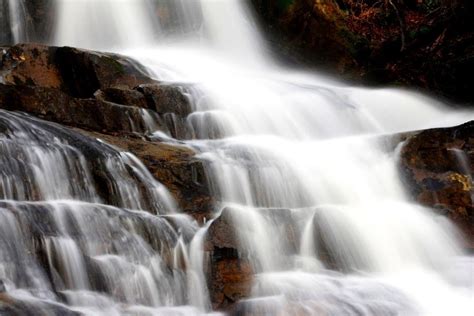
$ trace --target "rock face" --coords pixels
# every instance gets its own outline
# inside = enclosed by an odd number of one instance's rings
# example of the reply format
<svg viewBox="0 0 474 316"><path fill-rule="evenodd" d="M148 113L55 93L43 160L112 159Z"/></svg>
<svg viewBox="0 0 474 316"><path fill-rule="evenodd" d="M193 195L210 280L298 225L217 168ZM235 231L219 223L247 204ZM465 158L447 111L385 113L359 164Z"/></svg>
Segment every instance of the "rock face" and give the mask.
<svg viewBox="0 0 474 316"><path fill-rule="evenodd" d="M401 159L402 175L413 197L422 204L432 207L440 213L449 217L464 232L469 248L474 248L474 189L473 185L474 169L474 122L470 122L463 125L451 128L427 130L413 136L409 137L402 150Z"/></svg>
<svg viewBox="0 0 474 316"><path fill-rule="evenodd" d="M50 47L39 45L28 44L14 46L3 50L0 54L0 74L3 79L0 83L0 107L24 111L59 123L97 131L114 132L147 132L150 127L146 125L145 115L150 115L149 110L155 113L156 128L168 132L175 138L188 138L190 134L186 127L186 117L191 111L184 87L163 85L147 76L139 64L128 58L118 55L101 53L65 47Z"/></svg>
<svg viewBox="0 0 474 316"><path fill-rule="evenodd" d="M473 2L469 0L437 0L433 1L397 0L374 1L370 0L250 0L259 14L262 26L272 41L272 46L278 46L278 55L298 64L314 65L352 80L380 84L392 84L420 88L460 102L474 103L470 88L472 80L470 75L474 69L473 48L474 28L472 22L474 11Z"/></svg>
<svg viewBox="0 0 474 316"><path fill-rule="evenodd" d="M153 140L146 117L152 116L157 129L177 139L189 138L190 132L186 127L186 118L193 111L186 94L189 87L165 85L148 77L138 64L126 57L69 48L61 48L36 45L19 45L0 50L0 108L12 111L19 111L64 125L85 136L100 139L112 145L134 154L144 163L154 177L168 188L183 211L202 223L214 216L216 204L209 187L204 162L197 158L194 151L178 141L167 143ZM402 152L401 166L405 180L415 199L424 204L433 207L454 220L473 241L473 201L472 172L474 165L474 122L450 129L441 129L406 135L407 140ZM238 301L249 297L254 276L256 272L249 258L250 254L242 247L238 238L248 232L232 220L232 209L224 209L219 217L210 224L204 245L207 256L207 280L214 309L232 311ZM291 225L295 220L287 209L261 209L262 214L281 235L287 237L285 248L296 254L300 233ZM93 152L89 151L85 153L93 166L93 176L97 183L106 187L101 179L100 166L94 166ZM335 260L328 251L321 260L331 269L337 269ZM5 313L14 313L14 309L29 311L27 306L14 306L10 304ZM108 200L107 188L103 188L103 200L113 206L114 202ZM2 293L0 284L1 301L10 299ZM80 148L80 141L78 136L74 144Z"/></svg>
<svg viewBox="0 0 474 316"><path fill-rule="evenodd" d="M203 222L205 218L210 219L214 211L214 201L209 190L207 178L204 167L203 162L195 157L195 152L189 148L178 144L168 144L140 139L133 135L112 135L75 129L77 131L83 134L91 137L98 138L110 144L136 155L145 165L156 179L165 185L172 193L179 205L182 211L196 218L199 222Z"/></svg>
<svg viewBox="0 0 474 316"><path fill-rule="evenodd" d="M118 86L132 88L141 84L154 82L140 70L140 66L130 59L119 55L99 53L67 47L50 47L32 44L21 44L5 49L1 55L1 67L6 84L26 85L60 89L73 97L86 98L91 98L96 91L103 88Z"/></svg>
<svg viewBox="0 0 474 316"><path fill-rule="evenodd" d="M205 173L203 163L195 157L195 153L190 149L178 144L174 145L148 140L146 135L151 131L160 130L176 138L187 138L188 132L185 125L186 117L191 111L184 87L163 85L147 76L139 64L125 57L65 47L51 47L29 44L13 46L0 51L0 96L0 108L13 111L22 111L41 118L68 126L85 135L100 139L134 154L142 160L153 175L171 191L183 211L193 216L200 221L211 217L214 208ZM153 117L153 127L148 126L146 116Z"/></svg>
<svg viewBox="0 0 474 316"><path fill-rule="evenodd" d="M208 286L210 290L211 301L214 309L219 310L229 310L241 299L249 297L254 273L253 268L250 262L246 257L246 253L240 245L238 238L238 233L232 220L231 209L224 209L219 217L209 227L205 244L205 250L209 255L210 259L208 269Z"/></svg>
<svg viewBox="0 0 474 316"><path fill-rule="evenodd" d="M237 219L242 215L236 215L243 211L236 207L225 207L219 217L213 221L208 229L204 247L209 259L207 268L208 284L213 309L229 311L233 315L242 315L242 307L238 303L243 300L250 297L255 274L258 272L251 257L254 256L243 240L249 235L254 233L254 227L248 227ZM265 224L273 227L279 236L284 236L279 246L296 255L299 241L301 236L295 225L295 220L290 209L262 208L257 210ZM257 312L250 315L259 315Z"/></svg>

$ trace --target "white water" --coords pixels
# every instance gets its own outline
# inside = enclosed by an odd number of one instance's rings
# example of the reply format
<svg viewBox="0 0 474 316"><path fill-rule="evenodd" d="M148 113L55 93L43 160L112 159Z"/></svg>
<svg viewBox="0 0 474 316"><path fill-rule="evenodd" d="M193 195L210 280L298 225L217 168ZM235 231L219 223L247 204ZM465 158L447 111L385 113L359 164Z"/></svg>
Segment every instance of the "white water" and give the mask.
<svg viewBox="0 0 474 316"><path fill-rule="evenodd" d="M428 211L409 202L398 179L395 155L375 135L459 124L473 118L473 112L463 113L450 110L432 99L406 91L390 89L376 90L353 88L317 75L297 73L272 65L246 15L239 1L202 1L204 25L209 28L201 45L190 42L127 52L149 67L159 79L172 82L193 82L199 91L193 95L195 110L187 119L195 135L202 140L187 142L202 152L201 157L210 163L211 180L223 206L232 205L235 227L244 227L241 237L242 247L251 253L255 269L259 274L254 285L253 298L246 303L250 310L258 313L310 314L350 315L359 313L365 315L417 314L424 315L469 315L474 309L470 294L473 283L463 288L449 283L446 269L462 256L454 229L444 218L436 218ZM320 240L332 253L335 264L349 275L333 275L323 268L325 263L319 260ZM278 228L281 220L290 221L297 232L307 231L301 237L296 254L289 245L287 233ZM289 216L263 215L267 208L288 208Z"/></svg>
<svg viewBox="0 0 474 316"><path fill-rule="evenodd" d="M148 0L57 0L56 8L57 16L57 25L55 37L55 42L59 45L66 45L78 47L85 47L93 49L112 49L115 47L122 47L126 46L131 47L143 46L154 41L154 27L156 24L152 21Z"/></svg>
<svg viewBox="0 0 474 316"><path fill-rule="evenodd" d="M236 227L245 231L240 237L243 248L248 251L257 274L251 298L243 304L250 310L269 314L388 315L471 315L474 309L473 300L472 260L462 259L455 230L444 218L435 217L429 211L408 202L396 170L396 156L377 136L390 133L459 124L474 118L471 112L455 112L431 99L406 91L390 89L378 90L354 88L320 75L294 72L275 65L265 53L265 46L241 2L236 0L179 1L169 5L183 20L192 16L194 33L153 41L160 31L150 18L149 2L128 0L58 0L58 18L56 44L121 51L138 59L159 79L167 82L194 84L190 91L195 111L186 120L196 139L186 141L207 161L213 190L222 207L232 206L231 214ZM209 307L199 251L205 228L196 233L188 259L192 268L186 284L194 290L189 302L201 310ZM141 297L133 297L143 285L153 306L169 305L146 282L153 282L147 271L140 271L133 280L136 288L114 282L114 288L131 291L124 295L136 303ZM104 270L114 273L129 269L118 257L98 256ZM68 258L75 257L75 250L64 238L51 243L62 245L61 250L69 252ZM291 244L282 223L292 227L296 235L296 245ZM134 192L123 193L136 208L143 208L139 199L133 200ZM450 269L457 266L456 275L470 276L471 280L458 282ZM333 262L329 264L322 259L325 249L331 252ZM80 289L86 285L80 279L71 279L71 283ZM153 127L152 116L146 115L147 126ZM177 23L184 26L190 21L182 20ZM343 272L328 271L335 266ZM64 263L72 271L75 265ZM201 6L201 16L194 12ZM195 21L196 17L202 16L200 23Z"/></svg>
<svg viewBox="0 0 474 316"><path fill-rule="evenodd" d="M7 0L8 4L9 12L10 30L13 38L13 43L23 42L28 40L26 28L26 11L25 7L24 0Z"/></svg>

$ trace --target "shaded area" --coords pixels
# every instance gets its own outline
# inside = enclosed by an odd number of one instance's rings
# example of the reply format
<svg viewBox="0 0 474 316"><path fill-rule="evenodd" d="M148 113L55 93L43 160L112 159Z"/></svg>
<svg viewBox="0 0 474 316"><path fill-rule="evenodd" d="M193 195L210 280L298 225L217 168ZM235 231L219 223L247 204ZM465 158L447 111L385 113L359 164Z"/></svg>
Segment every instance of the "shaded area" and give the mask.
<svg viewBox="0 0 474 316"><path fill-rule="evenodd" d="M386 0L382 1L364 0L296 0L287 1L251 0L260 16L262 26L269 35L270 40L278 55L288 61L305 66L314 65L354 81L375 84L387 84L418 88L463 103L474 103L471 91L474 66L474 4L468 0Z"/></svg>
<svg viewBox="0 0 474 316"><path fill-rule="evenodd" d="M460 126L442 129L436 129L424 131L414 136L409 137L402 150L401 159L401 168L406 187L417 201L425 205L432 207L439 213L448 217L461 228L464 233L469 248L474 248L474 190L473 186L474 154L474 123L470 122Z"/></svg>

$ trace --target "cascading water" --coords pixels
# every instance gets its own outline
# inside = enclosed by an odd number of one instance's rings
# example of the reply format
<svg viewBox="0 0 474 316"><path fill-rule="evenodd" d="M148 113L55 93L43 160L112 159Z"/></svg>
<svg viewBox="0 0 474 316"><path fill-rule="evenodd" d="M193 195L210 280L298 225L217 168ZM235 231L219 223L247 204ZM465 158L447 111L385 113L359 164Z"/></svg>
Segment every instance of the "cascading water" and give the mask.
<svg viewBox="0 0 474 316"><path fill-rule="evenodd" d="M179 19L173 23L190 32L173 32L173 39L167 38L163 18L160 31L148 9L152 2L127 0L57 0L58 18L56 44L115 50L136 58L161 81L188 85L194 111L185 120L193 139L185 140L207 164L211 186L219 207L229 213L236 228L246 228L239 241L247 252L256 275L250 297L239 304L240 311L261 315L470 315L474 307L472 301L472 282L456 282L460 278L467 279L472 259L460 260L458 278L451 278L447 267L462 256L455 231L448 222L409 202L398 179L395 154L388 150L383 134L461 123L474 117L473 113L454 112L431 100L406 91L353 88L321 76L293 72L273 65L240 0L167 1L166 8ZM60 292L70 309L88 314L99 313L152 314L209 312L209 299L205 284L202 247L208 224L201 228L189 220L177 221L174 204L165 190L136 159L102 144L78 139L57 127L23 115L1 113L3 131L2 152L6 152L0 190L2 194L0 242L2 246L1 258L14 258L17 265L2 259L1 277L9 293L31 305L54 303L57 308L64 308L56 294ZM94 168L103 168L110 189L108 201L94 190ZM86 154L71 144L85 141L97 164L91 167L82 157ZM177 272L178 256L190 261L187 275ZM186 226L189 235L180 235L170 221ZM153 115L143 115L149 129L153 129ZM51 218L45 225L37 225L36 216ZM44 262L36 262L31 252L40 252ZM145 183L150 192L141 192L137 181ZM283 224L292 228L294 235L291 241ZM158 217L130 209L150 210ZM177 309L162 306L183 306Z"/></svg>
<svg viewBox="0 0 474 316"><path fill-rule="evenodd" d="M151 1L147 0L103 0L99 1L93 0L58 0L56 7L58 15L57 20L58 25L56 30L55 39L56 43L60 45L67 45L79 47L85 47L93 49L113 49L114 47L135 46L142 46L154 41L154 25L156 25L151 18L149 7Z"/></svg>
<svg viewBox="0 0 474 316"><path fill-rule="evenodd" d="M27 308L31 307L43 313L64 313L65 307L58 303L60 294L72 310L97 315L155 313L166 313L173 306L188 305L186 274L176 266L179 258L187 253L183 240L188 243L199 227L187 217L175 213L174 202L166 189L151 176L146 168L131 154L118 152L113 148L96 140L81 136L64 128L24 115L0 111L1 135L0 140L2 173L0 188L1 197L0 206L1 225L0 234L0 277L10 297L17 299ZM98 181L107 187L98 191ZM162 214L156 217L149 213ZM186 259L186 264L194 264Z"/></svg>
<svg viewBox="0 0 474 316"><path fill-rule="evenodd" d="M26 28L26 11L25 4L23 0L7 0L8 14L8 18L12 40L13 43L23 42L28 40L28 36Z"/></svg>

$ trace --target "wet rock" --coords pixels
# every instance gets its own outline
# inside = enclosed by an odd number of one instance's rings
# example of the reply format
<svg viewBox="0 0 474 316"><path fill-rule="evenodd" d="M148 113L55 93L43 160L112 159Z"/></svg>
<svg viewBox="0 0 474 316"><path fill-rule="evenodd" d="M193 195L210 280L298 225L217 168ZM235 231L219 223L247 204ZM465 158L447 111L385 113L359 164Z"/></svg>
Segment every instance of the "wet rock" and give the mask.
<svg viewBox="0 0 474 316"><path fill-rule="evenodd" d="M57 48L31 44L19 45L4 48L0 55L0 74L2 74L4 83L14 85L28 85L49 88L54 88L58 89L62 87L62 79L58 68L54 61L54 55Z"/></svg>
<svg viewBox="0 0 474 316"><path fill-rule="evenodd" d="M57 89L45 87L37 87L25 85L6 85L0 84L0 108L11 110L26 112L44 119L67 125L98 131L104 131L115 132L120 131L126 133L146 131L139 108L121 105L113 103L92 99L82 99L74 98L63 92Z"/></svg>
<svg viewBox="0 0 474 316"><path fill-rule="evenodd" d="M60 89L71 96L79 98L92 98L97 90L113 87L120 87L133 88L142 84L155 82L146 75L141 65L131 59L119 55L96 52L67 47L51 47L34 44L20 44L5 49L1 55L0 72L4 74L4 80L5 84L26 85Z"/></svg>
<svg viewBox="0 0 474 316"><path fill-rule="evenodd" d="M55 54L53 57L62 78L65 90L73 96L86 98L91 97L97 90L109 87L125 87L132 88L141 84L153 82L153 80L146 76L143 68L136 62L126 57L113 54L108 54L88 51L67 47L56 48Z"/></svg>
<svg viewBox="0 0 474 316"><path fill-rule="evenodd" d="M103 90L98 90L94 95L96 99L108 102L124 105L129 105L138 107L143 108L148 108L147 100L143 94L135 90L123 88L107 88Z"/></svg>
<svg viewBox="0 0 474 316"><path fill-rule="evenodd" d="M138 86L137 90L141 92L145 97L148 103L148 108L158 113L163 119L171 134L174 138L181 139L190 138L189 131L188 133L186 118L191 112L191 106L184 87L168 85L152 84Z"/></svg>
<svg viewBox="0 0 474 316"><path fill-rule="evenodd" d="M249 298L253 276L253 268L249 262L234 258L226 257L228 258L213 261L212 265L213 267L210 278L212 279L212 292L211 299L213 302L213 307L219 310L223 309L226 310L231 309L233 305L242 299Z"/></svg>
<svg viewBox="0 0 474 316"><path fill-rule="evenodd" d="M199 222L203 222L205 218L210 219L214 211L214 200L211 195L203 162L197 158L195 152L188 147L177 144L168 144L156 142L152 142L137 138L132 135L127 136L122 134L115 135L111 135L94 132L88 132L83 130L75 129L79 132L90 137L98 138L117 147L130 152L137 156L145 165L156 179L166 186L175 198L182 211L196 218Z"/></svg>
<svg viewBox="0 0 474 316"><path fill-rule="evenodd" d="M470 122L460 126L449 128L426 130L408 138L402 150L401 157L401 167L403 179L412 196L420 203L432 207L440 213L450 218L464 233L469 247L474 249L474 188L473 183L474 171L474 122Z"/></svg>
<svg viewBox="0 0 474 316"><path fill-rule="evenodd" d="M158 144L142 140L132 134L146 134L151 131L145 117L146 113L153 121L153 128L168 133L177 138L187 138L186 117L191 111L189 101L184 88L169 85L163 86L144 75L139 65L130 60L120 56L68 48L49 47L38 45L18 45L5 49L1 54L0 69L4 82L0 84L0 108L12 111L22 111L44 119L80 129L98 133L94 136L136 154L147 166L155 177L172 192L182 210L200 221L210 217L214 210L202 161L194 157L194 152L181 146ZM93 175L100 192L109 192L111 189L106 176L99 172L103 165L91 163L95 171ZM101 194L103 200L115 205L105 194Z"/></svg>
<svg viewBox="0 0 474 316"><path fill-rule="evenodd" d="M191 110L185 87L158 83L146 75L143 67L133 60L122 56L66 47L52 47L30 44L8 47L0 51L0 84L5 85L0 88L1 107L11 110L21 110L59 123L101 132L131 132L146 133L159 130L179 139L191 138L186 119Z"/></svg>
<svg viewBox="0 0 474 316"><path fill-rule="evenodd" d="M210 258L208 270L208 285L210 292L211 301L214 309L219 310L231 310L237 302L244 298L249 297L254 273L253 268L244 251L238 242L236 228L232 221L231 209L224 209L219 217L210 226L207 234L207 238L205 242L205 249Z"/></svg>
<svg viewBox="0 0 474 316"><path fill-rule="evenodd" d="M136 89L143 94L148 102L148 108L155 110L159 114L174 113L181 117L185 117L190 114L191 110L190 104L188 99L185 95L183 89L179 87L169 85L149 84L141 85Z"/></svg>
<svg viewBox="0 0 474 316"><path fill-rule="evenodd" d="M128 90L140 84L153 81L145 76L134 62L121 56L86 51L64 47L62 48L31 44L13 46L4 50L1 54L0 73L3 77L3 83L0 87L0 107L9 110L23 111L45 119L68 125L99 131L143 132L147 130L138 106L139 102L135 101L129 106L120 102L111 102L106 98L93 98L96 91L103 88L109 96L114 95L116 100L119 96L120 88L113 88L117 86Z"/></svg>
<svg viewBox="0 0 474 316"><path fill-rule="evenodd" d="M255 273L258 268L252 260L253 255L241 238L253 233L254 227L246 227L236 216L247 216L237 207L225 207L218 218L214 220L208 229L204 247L209 256L208 277L208 286L213 307L218 310L224 310L239 314L239 307L237 303L243 299L249 298L254 280ZM256 212L265 225L272 228L272 233L282 237L278 246L284 253L296 254L298 250L298 245L301 238L301 232L296 229L298 220L303 220L294 217L291 209L265 208L258 208L251 211Z"/></svg>

